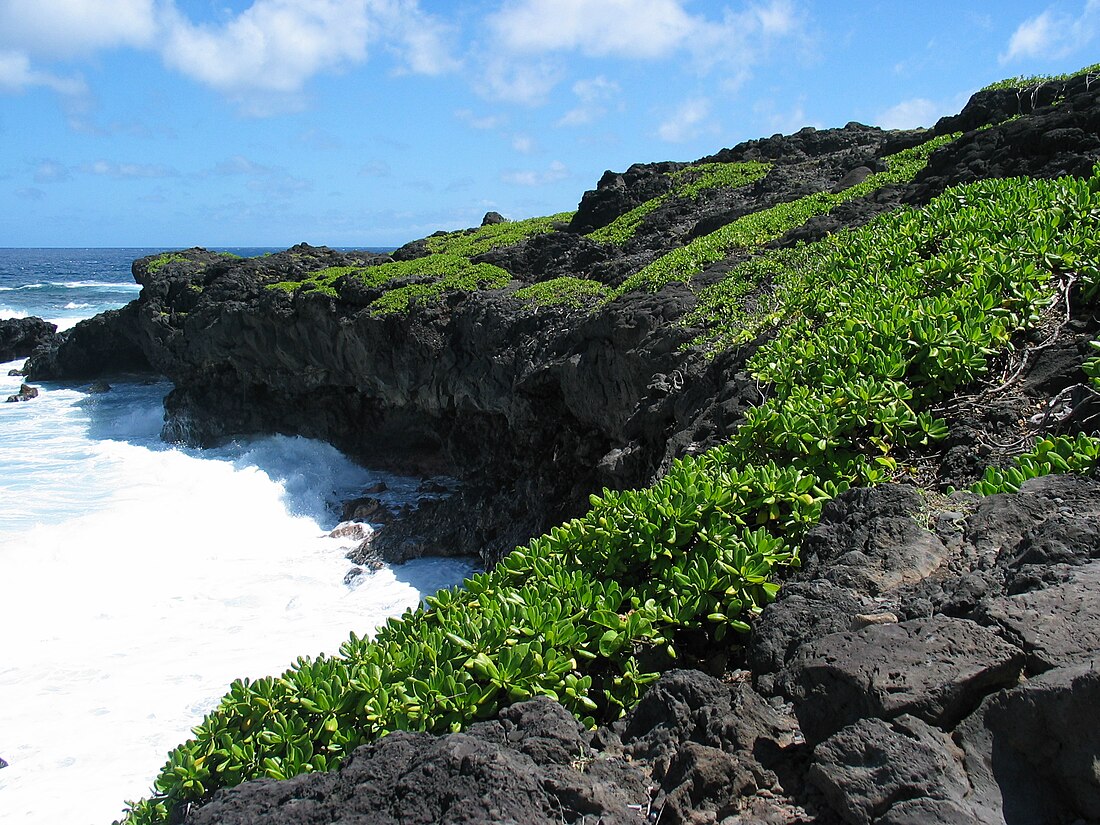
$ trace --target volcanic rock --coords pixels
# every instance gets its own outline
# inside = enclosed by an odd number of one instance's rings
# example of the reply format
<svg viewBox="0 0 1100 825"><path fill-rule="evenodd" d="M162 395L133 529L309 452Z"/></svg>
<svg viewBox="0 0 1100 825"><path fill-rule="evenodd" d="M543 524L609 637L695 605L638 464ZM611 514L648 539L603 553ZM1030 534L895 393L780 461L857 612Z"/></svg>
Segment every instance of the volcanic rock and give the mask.
<svg viewBox="0 0 1100 825"><path fill-rule="evenodd" d="M49 346L55 339L57 326L40 318L31 316L24 318L0 319L0 361L9 361L29 356L39 346Z"/></svg>

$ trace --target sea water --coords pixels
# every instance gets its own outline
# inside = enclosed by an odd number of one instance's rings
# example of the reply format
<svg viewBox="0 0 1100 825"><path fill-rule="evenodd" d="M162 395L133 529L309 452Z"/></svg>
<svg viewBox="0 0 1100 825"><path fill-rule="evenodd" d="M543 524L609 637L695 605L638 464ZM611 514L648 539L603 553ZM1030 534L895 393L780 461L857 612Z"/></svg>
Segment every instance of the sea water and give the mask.
<svg viewBox="0 0 1100 825"><path fill-rule="evenodd" d="M166 756L215 705L233 679L280 673L300 655L334 654L351 631L363 634L443 586L455 584L474 569L466 560L425 559L370 574L353 587L345 584L347 542L326 536L336 522L335 503L381 480L396 502L415 497L415 481L369 472L322 442L280 436L244 439L209 450L186 449L161 442L162 402L168 382L114 379L107 393L91 393L88 386L41 382L38 399L0 405L0 756L10 765L0 770L0 824L105 825L121 815L124 801L144 797ZM137 296L128 263L149 250L0 250L0 318L39 315L64 327ZM22 362L0 364L0 401L18 390L21 378L6 374Z"/></svg>

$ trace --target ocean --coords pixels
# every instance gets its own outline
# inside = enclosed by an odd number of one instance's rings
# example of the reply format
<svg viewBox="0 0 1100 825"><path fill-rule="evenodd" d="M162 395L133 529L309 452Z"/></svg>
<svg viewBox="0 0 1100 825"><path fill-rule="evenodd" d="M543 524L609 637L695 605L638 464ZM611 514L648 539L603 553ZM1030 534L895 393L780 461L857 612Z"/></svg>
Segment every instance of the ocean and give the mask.
<svg viewBox="0 0 1100 825"><path fill-rule="evenodd" d="M396 502L413 500L418 481L366 470L323 442L280 436L243 439L204 451L161 442L162 401L171 384L146 378L112 379L109 393L88 393L88 386L41 382L37 400L0 405L0 758L10 764L0 771L0 823L7 825L106 825L121 815L125 801L146 796L166 756L215 705L233 679L281 673L298 656L335 652L351 631L362 634L440 588L457 583L475 570L468 559L424 559L369 574L353 587L345 584L347 542L326 536L337 521L337 503L382 480ZM0 318L37 315L65 327L137 297L130 261L159 249L0 249ZM22 379L7 373L23 362L0 363L0 400L16 392ZM266 250L229 249L246 256Z"/></svg>

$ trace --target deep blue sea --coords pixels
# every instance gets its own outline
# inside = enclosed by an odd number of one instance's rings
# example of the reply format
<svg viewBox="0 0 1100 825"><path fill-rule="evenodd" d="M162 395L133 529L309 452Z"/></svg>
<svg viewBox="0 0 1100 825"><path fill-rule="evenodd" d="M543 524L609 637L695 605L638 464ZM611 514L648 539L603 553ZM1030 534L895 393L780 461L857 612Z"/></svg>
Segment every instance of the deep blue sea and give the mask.
<svg viewBox="0 0 1100 825"><path fill-rule="evenodd" d="M166 755L215 704L233 679L280 673L298 656L334 653L350 631L364 633L443 586L454 584L473 571L466 561L426 559L372 574L356 587L345 585L347 541L326 536L336 522L335 503L382 479L396 501L411 499L417 482L364 470L324 443L299 438L267 437L237 441L209 451L185 449L161 443L162 399L170 384L147 380L113 381L110 393L90 394L87 386L41 383L37 400L0 405L0 756L10 764L0 771L0 824L105 825L120 815L125 800L145 796ZM65 327L138 296L130 271L131 260L161 249L0 249L0 318L37 315ZM0 400L17 391L21 378L6 374L22 362L0 363ZM264 249L230 249L241 256L263 253Z"/></svg>

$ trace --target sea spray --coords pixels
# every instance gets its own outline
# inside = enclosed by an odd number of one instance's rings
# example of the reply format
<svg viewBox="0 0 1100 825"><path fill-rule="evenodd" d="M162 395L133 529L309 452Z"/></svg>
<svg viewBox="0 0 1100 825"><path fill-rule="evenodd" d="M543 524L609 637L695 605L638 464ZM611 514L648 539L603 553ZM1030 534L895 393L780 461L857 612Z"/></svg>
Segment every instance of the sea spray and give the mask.
<svg viewBox="0 0 1100 825"><path fill-rule="evenodd" d="M42 394L31 402L0 405L0 757L11 764L0 771L0 822L42 825L103 825L120 815L124 801L144 796L167 754L216 703L234 678L279 674L300 655L335 652L351 631L362 634L438 589L458 582L473 569L469 561L427 559L369 574L354 589L344 585L347 547L326 535L336 520L334 504L381 480L394 501L413 499L416 481L367 472L324 443L282 436L249 439L202 452L161 443L162 399L170 383L112 379L108 393L88 393L89 385L38 384ZM0 250L0 303L8 317L38 315L67 327L97 311L116 307L138 294L128 264L145 250L120 251ZM0 397L16 393L22 378L7 373L23 363L0 364Z"/></svg>

